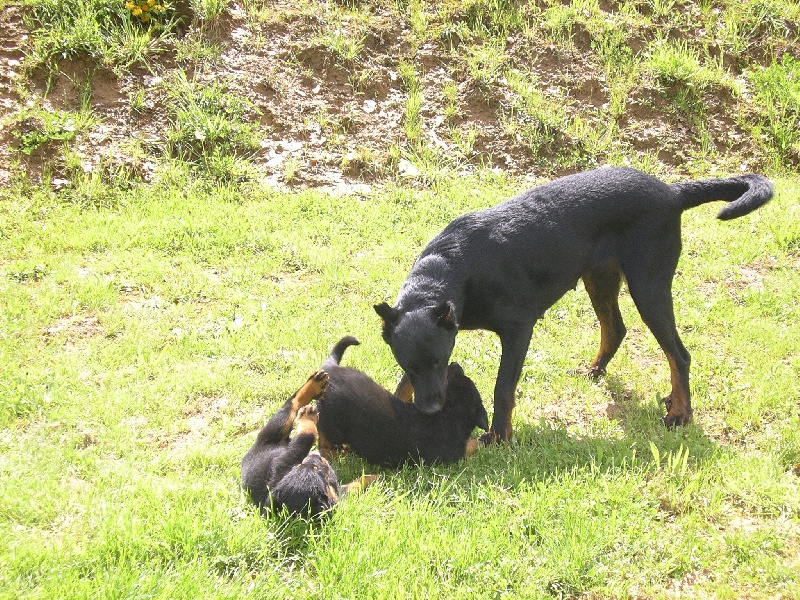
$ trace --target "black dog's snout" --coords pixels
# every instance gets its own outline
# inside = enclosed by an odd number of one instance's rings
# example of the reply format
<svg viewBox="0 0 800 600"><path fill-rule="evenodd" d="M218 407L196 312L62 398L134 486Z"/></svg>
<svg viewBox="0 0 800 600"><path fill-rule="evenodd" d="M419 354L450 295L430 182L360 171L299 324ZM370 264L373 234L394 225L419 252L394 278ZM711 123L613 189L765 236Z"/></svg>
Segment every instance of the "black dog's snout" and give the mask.
<svg viewBox="0 0 800 600"><path fill-rule="evenodd" d="M429 415L433 415L439 413L442 409L444 405L444 398L436 398L432 401L422 402L417 401L415 404L418 410L424 414Z"/></svg>

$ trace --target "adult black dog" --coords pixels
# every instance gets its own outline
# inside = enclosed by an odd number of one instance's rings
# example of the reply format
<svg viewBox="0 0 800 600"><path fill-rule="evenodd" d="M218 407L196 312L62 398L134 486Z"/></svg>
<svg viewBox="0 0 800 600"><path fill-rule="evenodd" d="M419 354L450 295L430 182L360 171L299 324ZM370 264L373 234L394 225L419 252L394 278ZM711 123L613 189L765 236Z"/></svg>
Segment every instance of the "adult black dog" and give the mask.
<svg viewBox="0 0 800 600"><path fill-rule="evenodd" d="M317 441L318 412L309 403L323 393L328 383L328 375L320 370L311 375L303 386L291 396L259 432L255 442L242 460L242 486L265 515L270 509L278 511L285 507L291 514L303 516L317 516L331 508L338 502L340 495L366 487L376 476L367 476L341 487L335 473L328 461L317 452L311 452L311 448ZM290 434L296 419L296 434L290 439Z"/></svg>
<svg viewBox="0 0 800 600"><path fill-rule="evenodd" d="M604 168L561 178L532 189L497 206L456 218L428 244L413 266L393 308L384 302L374 307L383 320L383 336L414 390L418 409L429 414L441 410L445 395L447 368L458 329L484 329L496 332L501 339L502 353L495 387L493 425L484 440L508 440L512 434L511 418L518 382L534 325L543 313L582 278L601 326L600 348L587 373L592 376L602 375L626 333L617 302L623 276L639 312L666 355L670 367L672 392L666 399L666 426L686 425L692 418L689 384L690 356L676 332L671 287L681 249L681 212L715 199L729 202L716 216L724 220L740 217L760 207L772 197L772 184L760 174L668 185L644 173L628 168Z"/></svg>
<svg viewBox="0 0 800 600"><path fill-rule="evenodd" d="M321 368L330 375L325 394L317 402L319 413L319 450L327 458L341 445L346 445L370 463L393 467L409 462L418 463L455 462L472 453L478 446L477 440L469 439L473 429L478 426L483 432L489 428L488 417L477 389L458 364L452 362L447 369L446 401L440 413L432 415L422 414L414 405L391 393L361 371L338 365L346 348L359 343L355 337L347 336L336 344Z"/></svg>

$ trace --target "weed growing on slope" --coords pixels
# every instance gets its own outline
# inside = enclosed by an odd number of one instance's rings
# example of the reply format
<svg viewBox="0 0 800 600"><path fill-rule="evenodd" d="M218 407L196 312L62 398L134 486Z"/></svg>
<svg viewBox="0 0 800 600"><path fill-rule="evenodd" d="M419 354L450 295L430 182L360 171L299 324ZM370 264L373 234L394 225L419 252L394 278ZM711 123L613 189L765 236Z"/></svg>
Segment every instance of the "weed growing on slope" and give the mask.
<svg viewBox="0 0 800 600"><path fill-rule="evenodd" d="M759 103L763 107L755 133L757 137L766 137L765 143L766 149L772 149L776 167L782 163L800 166L800 61L785 53L782 59L762 69L754 69L750 74Z"/></svg>
<svg viewBox="0 0 800 600"><path fill-rule="evenodd" d="M251 103L226 91L221 83L206 84L188 80L184 72L179 72L163 85L169 117L169 126L166 133L167 141L166 151L170 157L186 162L222 181L237 181L248 175L247 159L259 148L256 126L251 122L256 112Z"/></svg>

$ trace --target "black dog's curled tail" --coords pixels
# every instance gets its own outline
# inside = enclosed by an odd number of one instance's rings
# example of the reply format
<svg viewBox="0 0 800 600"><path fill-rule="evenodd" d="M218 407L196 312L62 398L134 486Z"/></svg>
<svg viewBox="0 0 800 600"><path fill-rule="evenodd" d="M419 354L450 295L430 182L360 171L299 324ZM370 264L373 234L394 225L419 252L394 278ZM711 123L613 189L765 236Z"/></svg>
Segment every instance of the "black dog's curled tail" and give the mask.
<svg viewBox="0 0 800 600"><path fill-rule="evenodd" d="M332 366L339 365L345 350L350 346L355 345L359 345L360 343L354 336L345 336L338 342L336 344L331 351L330 354L324 362L321 368L324 370Z"/></svg>
<svg viewBox="0 0 800 600"><path fill-rule="evenodd" d="M749 174L730 178L701 180L692 182L677 183L670 186L679 196L684 209L695 207L708 202L722 200L728 201L727 205L720 210L716 217L722 220L729 220L743 216L757 209L769 201L773 195L773 185L766 177L756 174Z"/></svg>

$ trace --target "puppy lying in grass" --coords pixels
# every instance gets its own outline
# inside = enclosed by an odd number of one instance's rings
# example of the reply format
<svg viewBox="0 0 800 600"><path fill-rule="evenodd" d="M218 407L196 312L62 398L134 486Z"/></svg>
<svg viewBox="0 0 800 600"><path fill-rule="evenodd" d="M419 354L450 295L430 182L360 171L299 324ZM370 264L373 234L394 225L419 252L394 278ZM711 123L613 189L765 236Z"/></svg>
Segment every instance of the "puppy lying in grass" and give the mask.
<svg viewBox="0 0 800 600"><path fill-rule="evenodd" d="M317 428L318 416L316 408L310 405L311 400L322 395L328 383L328 375L320 370L311 375L303 386L293 395L284 404L259 432L255 442L242 459L242 486L248 493L250 498L265 515L270 509L278 512L285 507L291 514L301 516L316 516L332 508L342 494L364 488L375 479L375 475L365 476L341 488L331 464L317 452L311 452L311 448L317 441ZM290 440L291 427L296 421L295 436Z"/></svg>
<svg viewBox="0 0 800 600"><path fill-rule="evenodd" d="M442 411L432 415L425 415L412 404L391 393L360 371L338 365L346 348L360 343L356 338L349 336L339 341L323 364L321 369L328 373L328 384L324 393L317 401L319 416L319 450L324 457L330 458L335 451L345 445L370 463L393 467L409 462L414 463L455 462L475 452L479 442L469 438L474 428L488 429L488 417L476 387L456 362L448 366L446 399Z"/></svg>

